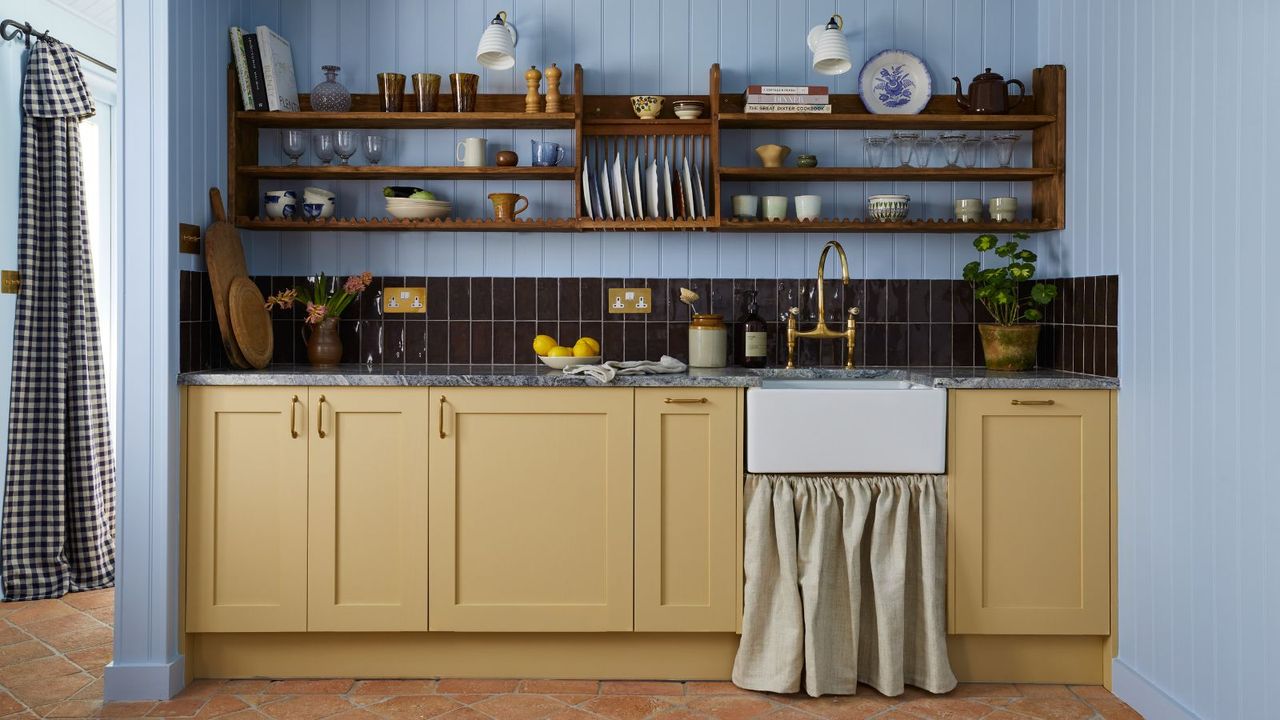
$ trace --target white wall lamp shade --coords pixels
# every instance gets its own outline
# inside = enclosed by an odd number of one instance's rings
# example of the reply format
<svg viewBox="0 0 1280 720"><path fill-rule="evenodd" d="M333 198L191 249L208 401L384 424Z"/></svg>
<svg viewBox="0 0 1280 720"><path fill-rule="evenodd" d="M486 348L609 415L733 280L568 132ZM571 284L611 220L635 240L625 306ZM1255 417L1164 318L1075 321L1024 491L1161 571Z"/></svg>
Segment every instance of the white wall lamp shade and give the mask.
<svg viewBox="0 0 1280 720"><path fill-rule="evenodd" d="M514 27L507 22L507 15L506 11L500 11L486 27L479 42L476 59L484 67L497 70L510 69L515 65L514 49L517 42L517 33Z"/></svg>
<svg viewBox="0 0 1280 720"><path fill-rule="evenodd" d="M810 30L807 39L809 48L813 55L812 67L816 72L826 75L837 75L849 72L852 67L847 40L843 33L843 18L837 14L832 16L827 24L815 26Z"/></svg>

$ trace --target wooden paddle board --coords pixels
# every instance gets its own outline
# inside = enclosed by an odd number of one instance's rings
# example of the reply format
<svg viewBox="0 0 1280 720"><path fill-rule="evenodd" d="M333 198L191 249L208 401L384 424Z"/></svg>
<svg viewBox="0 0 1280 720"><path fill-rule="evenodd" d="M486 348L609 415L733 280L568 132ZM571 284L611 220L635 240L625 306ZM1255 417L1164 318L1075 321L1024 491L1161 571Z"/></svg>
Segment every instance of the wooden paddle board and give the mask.
<svg viewBox="0 0 1280 720"><path fill-rule="evenodd" d="M236 228L227 219L219 189L214 187L209 190L214 221L206 231L204 255L213 297L215 311L224 348L229 359L235 367L244 368L250 367L236 341L228 310L228 295L231 284L237 277L247 276L243 250Z"/></svg>
<svg viewBox="0 0 1280 720"><path fill-rule="evenodd" d="M240 275L232 281L228 295L228 306L231 323L236 342L247 363L254 368L263 369L270 363L274 346L272 325L263 295L255 283L246 276Z"/></svg>

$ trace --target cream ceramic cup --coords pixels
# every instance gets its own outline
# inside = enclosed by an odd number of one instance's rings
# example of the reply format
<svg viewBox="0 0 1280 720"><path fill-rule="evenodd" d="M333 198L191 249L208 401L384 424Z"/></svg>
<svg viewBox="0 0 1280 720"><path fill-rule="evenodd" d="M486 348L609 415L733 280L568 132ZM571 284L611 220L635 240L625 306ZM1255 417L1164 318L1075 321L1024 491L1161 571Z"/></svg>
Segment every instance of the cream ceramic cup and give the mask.
<svg viewBox="0 0 1280 720"><path fill-rule="evenodd" d="M787 214L788 198L785 196L763 196L763 207L764 219L769 220L785 220Z"/></svg>
<svg viewBox="0 0 1280 720"><path fill-rule="evenodd" d="M817 195L798 195L794 197L796 218L800 220L816 220L820 216L821 208L821 196Z"/></svg>
<svg viewBox="0 0 1280 720"><path fill-rule="evenodd" d="M988 209L991 219L998 222L1012 221L1016 218L1017 203L1017 199L1013 197L994 197L989 200Z"/></svg>
<svg viewBox="0 0 1280 720"><path fill-rule="evenodd" d="M955 218L963 222L979 222L982 218L983 204L981 199L977 198L963 198L954 201Z"/></svg>
<svg viewBox="0 0 1280 720"><path fill-rule="evenodd" d="M755 195L735 195L732 197L733 213L735 219L744 220L754 220L758 218L759 204L759 197Z"/></svg>

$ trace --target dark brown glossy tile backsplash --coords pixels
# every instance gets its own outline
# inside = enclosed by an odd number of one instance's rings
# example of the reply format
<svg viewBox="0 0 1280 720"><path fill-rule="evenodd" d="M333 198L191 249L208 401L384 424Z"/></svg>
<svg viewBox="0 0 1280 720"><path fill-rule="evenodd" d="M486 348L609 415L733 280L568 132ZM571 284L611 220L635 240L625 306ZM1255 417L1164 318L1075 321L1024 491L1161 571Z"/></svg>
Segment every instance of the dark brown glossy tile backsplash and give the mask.
<svg viewBox="0 0 1280 720"><path fill-rule="evenodd" d="M656 359L665 353L686 360L688 309L675 300L679 287L692 287L703 296L698 310L723 313L728 321L736 321L740 312L736 292L751 288L759 293L760 313L769 323L770 364L785 363L785 311L800 306L803 328L816 317L815 280L442 277L389 277L375 278L373 286L342 317L343 362L396 365L434 363L523 364L537 362L530 346L535 334L549 334L568 344L585 335L600 339L606 359ZM983 363L976 323L990 319L965 282L949 280L853 280L847 288L837 281L826 283L828 322L842 322L848 307L861 307L856 362L868 366L971 366ZM1053 280L1060 290L1041 332L1040 364L1045 367L1110 376L1116 375L1116 275ZM183 371L226 367L205 273L182 272L181 363ZM275 363L306 363L301 311L274 311ZM605 291L611 287L648 287L653 289L653 309L649 315L609 315L605 310ZM382 287L427 286L427 315L381 315ZM842 364L842 347L838 341L805 342L798 347L798 362L804 366ZM255 276L264 295L301 283L302 277Z"/></svg>

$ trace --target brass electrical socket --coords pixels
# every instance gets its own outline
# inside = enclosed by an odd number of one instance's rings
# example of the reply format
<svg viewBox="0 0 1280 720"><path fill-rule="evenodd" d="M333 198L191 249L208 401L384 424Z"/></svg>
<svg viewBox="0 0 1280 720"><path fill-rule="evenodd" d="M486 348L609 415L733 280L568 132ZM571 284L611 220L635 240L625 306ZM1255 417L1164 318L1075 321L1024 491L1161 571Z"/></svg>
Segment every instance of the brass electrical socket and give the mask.
<svg viewBox="0 0 1280 720"><path fill-rule="evenodd" d="M0 293L5 294L16 294L20 293L21 279L19 271L13 270L4 270L0 272Z"/></svg>
<svg viewBox="0 0 1280 720"><path fill-rule="evenodd" d="M179 253L200 254L200 244L201 232L199 226L191 224L180 223L179 228Z"/></svg>
<svg viewBox="0 0 1280 720"><path fill-rule="evenodd" d="M607 296L607 306L609 314L630 314L634 313L647 314L651 313L652 307L652 290L648 288L609 288Z"/></svg>
<svg viewBox="0 0 1280 720"><path fill-rule="evenodd" d="M382 298L383 312L389 314L426 314L427 291L425 287L384 287Z"/></svg>

